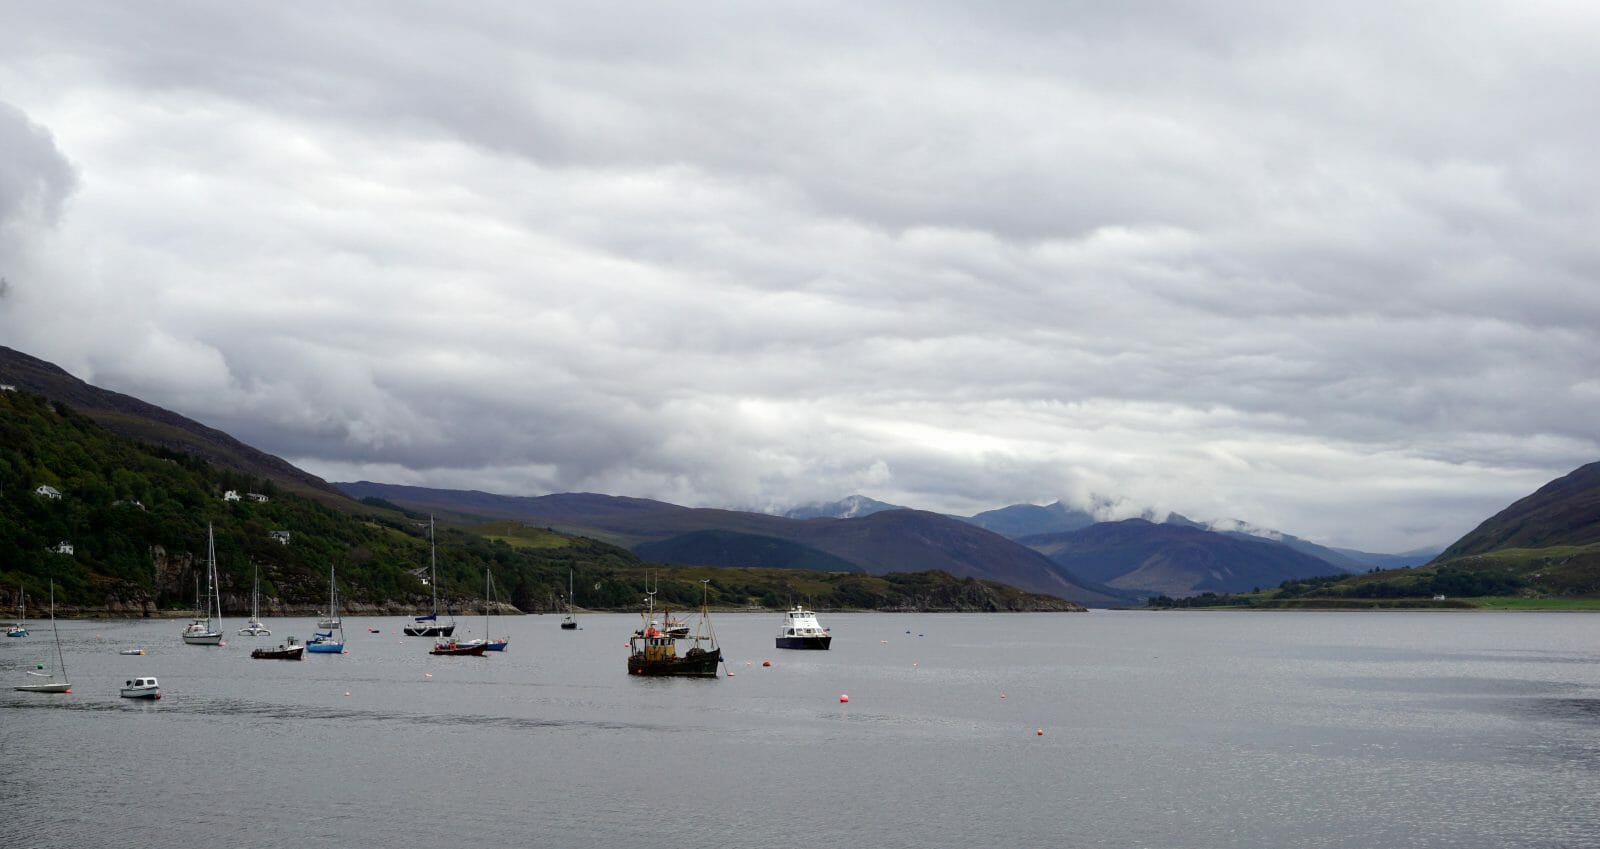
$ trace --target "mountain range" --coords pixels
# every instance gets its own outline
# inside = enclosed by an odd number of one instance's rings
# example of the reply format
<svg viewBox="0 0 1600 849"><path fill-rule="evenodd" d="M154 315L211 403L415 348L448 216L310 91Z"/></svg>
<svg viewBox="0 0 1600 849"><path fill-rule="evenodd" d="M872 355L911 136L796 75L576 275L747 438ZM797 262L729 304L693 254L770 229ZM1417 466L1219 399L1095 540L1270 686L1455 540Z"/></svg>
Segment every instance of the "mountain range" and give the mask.
<svg viewBox="0 0 1600 849"><path fill-rule="evenodd" d="M135 398L89 385L52 364L0 346L0 381L74 407L107 429L142 443L199 458L220 468L265 481L344 513L360 512L359 498L420 513L434 513L468 521L509 519L606 542L659 562L686 565L737 565L875 575L934 569L1101 605L1123 604L1140 594L1243 590L1317 572L1356 572L1407 558L1325 548L1287 534L1259 529L1242 522L1201 523L1173 514L1122 527L1111 546L1094 513L1058 502L1048 505L1019 504L964 517L915 510L858 495L795 509L781 516L749 511L683 507L646 499L579 493L528 497L357 482L334 485L214 429ZM1296 551L1326 565L1318 566L1284 551ZM1145 538L1135 545L1128 535Z"/></svg>
<svg viewBox="0 0 1600 849"><path fill-rule="evenodd" d="M684 565L731 565L723 552L708 550L708 543L720 540L724 547L736 539L742 556L759 558L739 565L792 567L796 562L828 563L828 571L857 571L874 575L935 569L960 577L976 577L1098 606L1128 603L1132 595L1085 582L1040 553L992 532L936 513L902 509L882 510L847 519L824 518L797 519L754 512L686 507L653 500L586 493L521 496L404 486L362 481L335 484L354 498L379 500L414 510L473 520L506 519L603 540L669 563Z"/></svg>

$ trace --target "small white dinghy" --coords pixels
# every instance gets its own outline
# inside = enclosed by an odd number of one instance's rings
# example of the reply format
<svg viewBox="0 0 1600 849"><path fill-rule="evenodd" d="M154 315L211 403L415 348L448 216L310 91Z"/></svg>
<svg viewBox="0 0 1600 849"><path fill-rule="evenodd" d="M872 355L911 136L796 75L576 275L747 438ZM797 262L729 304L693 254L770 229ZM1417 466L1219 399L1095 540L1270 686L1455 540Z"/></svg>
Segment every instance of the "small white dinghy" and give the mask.
<svg viewBox="0 0 1600 849"><path fill-rule="evenodd" d="M126 681L125 686L120 690L121 697L126 698L159 700L161 696L158 682L155 677L141 677Z"/></svg>
<svg viewBox="0 0 1600 849"><path fill-rule="evenodd" d="M119 650L119 654L129 656L143 656L147 653L141 648L132 648L128 649Z"/></svg>

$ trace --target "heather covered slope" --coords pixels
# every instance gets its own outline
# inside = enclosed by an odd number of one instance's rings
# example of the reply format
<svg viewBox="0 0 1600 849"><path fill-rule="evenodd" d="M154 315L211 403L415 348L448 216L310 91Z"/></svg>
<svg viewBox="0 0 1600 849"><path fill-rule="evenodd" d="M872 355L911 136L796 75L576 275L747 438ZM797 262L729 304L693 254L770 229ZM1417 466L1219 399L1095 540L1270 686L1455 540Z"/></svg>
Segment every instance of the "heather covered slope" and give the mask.
<svg viewBox="0 0 1600 849"><path fill-rule="evenodd" d="M1447 548L1437 559L1442 561L1504 549L1535 549L1559 546L1584 546L1600 543L1600 462L1585 465L1558 479L1554 480L1484 521L1474 530Z"/></svg>

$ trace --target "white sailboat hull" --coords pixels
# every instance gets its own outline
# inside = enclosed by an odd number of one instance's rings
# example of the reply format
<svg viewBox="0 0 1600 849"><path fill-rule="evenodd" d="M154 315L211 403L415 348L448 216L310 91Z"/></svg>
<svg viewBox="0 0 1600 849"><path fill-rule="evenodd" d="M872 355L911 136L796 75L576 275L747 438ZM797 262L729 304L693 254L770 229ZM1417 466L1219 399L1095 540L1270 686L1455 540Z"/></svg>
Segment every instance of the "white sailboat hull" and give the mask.
<svg viewBox="0 0 1600 849"><path fill-rule="evenodd" d="M219 632L208 632L210 633L192 634L186 633L181 636L185 643L191 645L207 645L212 646L221 645L224 636Z"/></svg>
<svg viewBox="0 0 1600 849"><path fill-rule="evenodd" d="M44 693L70 693L70 683L66 682L54 682L42 684L16 686L14 689L18 691Z"/></svg>

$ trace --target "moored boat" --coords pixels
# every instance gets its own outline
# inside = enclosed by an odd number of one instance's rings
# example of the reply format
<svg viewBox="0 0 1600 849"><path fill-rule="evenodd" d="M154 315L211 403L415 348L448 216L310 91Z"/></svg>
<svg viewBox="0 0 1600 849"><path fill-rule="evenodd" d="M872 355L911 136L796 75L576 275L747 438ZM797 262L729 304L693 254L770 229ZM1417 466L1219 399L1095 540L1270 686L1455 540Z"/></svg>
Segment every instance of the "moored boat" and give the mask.
<svg viewBox="0 0 1600 849"><path fill-rule="evenodd" d="M257 659L301 660L306 647L298 642L295 637L289 636L286 643L281 643L276 649L258 648L252 650L251 657Z"/></svg>
<svg viewBox="0 0 1600 849"><path fill-rule="evenodd" d="M578 625L573 615L573 570L569 568L569 591L566 601L566 614L560 624L560 628L564 630L576 630Z"/></svg>
<svg viewBox="0 0 1600 849"><path fill-rule="evenodd" d="M449 639L444 641L436 642L430 651L431 655L454 656L483 656L488 647L483 640L458 641L454 639Z"/></svg>
<svg viewBox="0 0 1600 849"><path fill-rule="evenodd" d="M141 677L126 681L120 692L121 698L160 700L161 696L158 680L154 677Z"/></svg>
<svg viewBox="0 0 1600 849"><path fill-rule="evenodd" d="M722 661L722 654L710 625L709 615L704 600L702 606L699 627L693 635L687 638L674 636L655 617L653 606L654 591L648 591L648 607L643 614L644 626L635 632L629 642L630 653L627 666L629 675L681 677L717 677L717 667ZM681 655L676 651L679 639L689 639L694 644ZM708 581L703 582L708 593Z"/></svg>
<svg viewBox="0 0 1600 849"><path fill-rule="evenodd" d="M341 624L328 631L314 631L313 636L305 645L305 650L315 653L344 653L344 636ZM334 621L339 623L337 589L334 567L330 565L330 617Z"/></svg>
<svg viewBox="0 0 1600 849"><path fill-rule="evenodd" d="M67 675L54 612L53 578L50 583L50 618L57 654L61 680L57 680L56 673L30 670L26 673L31 676L49 678L47 682L14 686L15 690L25 692L67 694L71 694L71 685ZM39 669L43 670L43 664L37 664Z"/></svg>
<svg viewBox="0 0 1600 849"><path fill-rule="evenodd" d="M218 585L213 528L208 522L207 577L207 593L203 602L199 599L197 586L197 615L181 632L183 642L190 645L222 646L223 633L213 626L213 609L218 625L221 619L220 594Z"/></svg>
<svg viewBox="0 0 1600 849"><path fill-rule="evenodd" d="M271 636L271 631L264 626L259 620L259 592L260 588L259 571L259 563L255 568L252 596L252 605L250 619L245 627L241 628L237 633L241 636Z"/></svg>
<svg viewBox="0 0 1600 849"><path fill-rule="evenodd" d="M687 638L690 636L691 627L689 623L676 619L669 611L665 614L661 629L669 636L680 639Z"/></svg>
<svg viewBox="0 0 1600 849"><path fill-rule="evenodd" d="M813 612L798 605L786 612L776 638L776 649L804 649L827 650L831 643L831 635L828 629L822 627Z"/></svg>
<svg viewBox="0 0 1600 849"><path fill-rule="evenodd" d="M18 594L18 616L16 622L7 629L6 636L16 638L28 637L30 633L26 625L25 614L25 591L19 585Z"/></svg>
<svg viewBox="0 0 1600 849"><path fill-rule="evenodd" d="M432 598L432 606L429 614L414 617L412 621L403 626L403 633L408 636L436 637L450 637L455 629L454 619L447 623L440 623L437 613L438 604L437 595L437 563L434 519L430 516L429 530L430 550L430 561L429 582Z"/></svg>
<svg viewBox="0 0 1600 849"><path fill-rule="evenodd" d="M492 578L490 572L486 568L485 619L485 639L481 641L484 645L486 651L504 651L509 643L509 635L496 640L490 637L491 612L494 604L494 594L492 584Z"/></svg>

